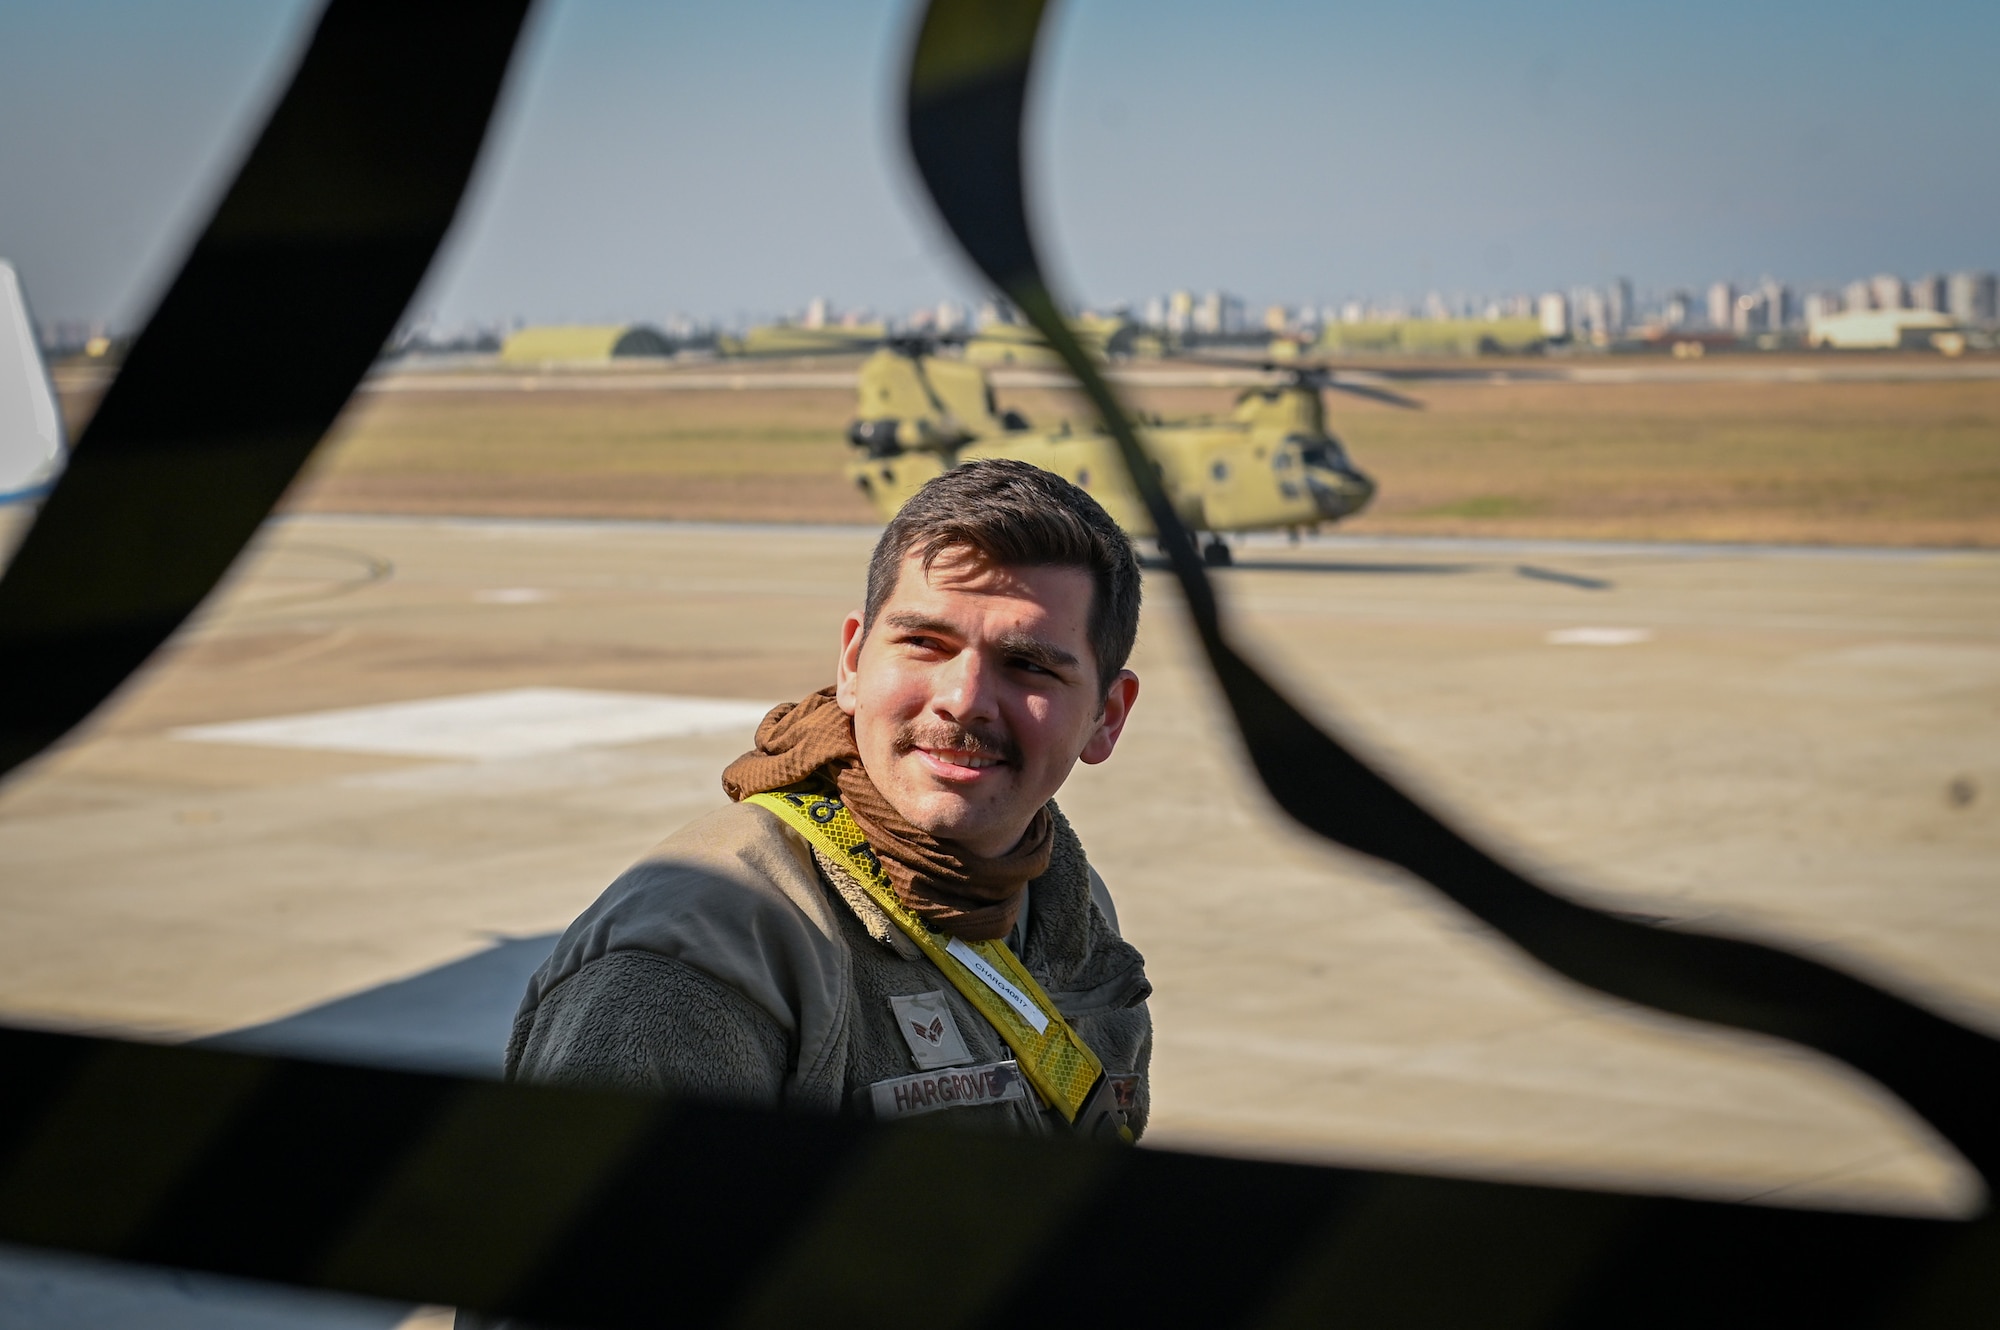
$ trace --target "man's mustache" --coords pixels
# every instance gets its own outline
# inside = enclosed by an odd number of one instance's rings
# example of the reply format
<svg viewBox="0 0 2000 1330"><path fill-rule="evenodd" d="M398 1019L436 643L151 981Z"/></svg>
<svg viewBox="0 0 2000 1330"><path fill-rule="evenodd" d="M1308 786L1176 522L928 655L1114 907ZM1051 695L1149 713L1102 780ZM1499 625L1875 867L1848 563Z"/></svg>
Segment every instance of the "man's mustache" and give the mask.
<svg viewBox="0 0 2000 1330"><path fill-rule="evenodd" d="M956 751L982 757L993 758L1010 765L1019 765L1020 751L1019 746L1003 733L984 733L966 727L939 722L906 722L895 730L894 743L898 751L905 752L915 749Z"/></svg>

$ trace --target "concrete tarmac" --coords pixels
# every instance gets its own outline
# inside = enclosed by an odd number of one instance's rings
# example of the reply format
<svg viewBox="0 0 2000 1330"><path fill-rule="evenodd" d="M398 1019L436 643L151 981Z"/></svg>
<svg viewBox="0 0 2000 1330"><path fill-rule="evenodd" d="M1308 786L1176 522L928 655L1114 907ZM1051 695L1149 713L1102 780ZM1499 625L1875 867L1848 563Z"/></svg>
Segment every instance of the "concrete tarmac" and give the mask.
<svg viewBox="0 0 2000 1330"><path fill-rule="evenodd" d="M519 984L560 929L646 847L722 798L716 776L749 732L657 729L634 743L524 715L523 705L645 695L776 703L828 682L840 616L857 602L872 530L315 517L276 522L213 606L88 729L0 791L0 1014L16 1022L283 1048L409 1064L493 1069ZM1581 894L1639 913L1785 941L2000 1031L2000 615L2000 554L1322 539L1296 547L1252 541L1218 582L1245 639L1293 692L1491 840ZM1136 663L1145 685L1130 732L1109 764L1080 771L1062 795L1157 986L1153 1144L1793 1204L1961 1214L1977 1203L1977 1182L1921 1124L1870 1084L1814 1055L1633 1010L1553 979L1417 883L1304 836L1278 815L1249 777L1184 630L1174 588L1154 574ZM255 743L185 735L191 727L503 692L500 699L259 730ZM423 736L385 752L381 715Z"/></svg>

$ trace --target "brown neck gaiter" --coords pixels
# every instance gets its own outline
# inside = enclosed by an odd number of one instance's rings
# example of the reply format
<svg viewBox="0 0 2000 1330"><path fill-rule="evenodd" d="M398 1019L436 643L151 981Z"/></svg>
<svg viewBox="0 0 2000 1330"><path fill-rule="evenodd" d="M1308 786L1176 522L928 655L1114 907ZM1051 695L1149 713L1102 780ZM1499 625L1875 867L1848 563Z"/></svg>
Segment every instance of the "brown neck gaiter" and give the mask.
<svg viewBox="0 0 2000 1330"><path fill-rule="evenodd" d="M1028 882L1046 871L1052 850L1052 819L1046 806L1038 809L1018 846L994 859L975 856L955 844L935 838L913 826L880 794L861 763L850 717L838 706L831 686L795 703L775 707L758 727L755 749L732 762L722 775L723 788L732 800L792 786L819 772L835 781L844 803L881 862L901 903L934 928L972 942L1006 937L1019 913Z"/></svg>

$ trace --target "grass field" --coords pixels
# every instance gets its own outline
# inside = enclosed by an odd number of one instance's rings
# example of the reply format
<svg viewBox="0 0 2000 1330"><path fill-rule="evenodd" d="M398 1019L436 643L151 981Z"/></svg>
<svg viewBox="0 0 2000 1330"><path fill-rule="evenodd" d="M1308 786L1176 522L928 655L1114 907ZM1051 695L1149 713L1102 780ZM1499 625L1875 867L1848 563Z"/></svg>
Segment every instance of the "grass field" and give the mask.
<svg viewBox="0 0 2000 1330"><path fill-rule="evenodd" d="M1382 485L1376 505L1353 524L1353 530L1582 537L1869 544L2000 545L2000 381L1943 382L1438 385L1422 390L1423 413L1365 407L1341 411L1341 429L1355 457Z"/></svg>
<svg viewBox="0 0 2000 1330"><path fill-rule="evenodd" d="M1407 389L1425 408L1407 412L1336 395L1329 403L1335 429L1381 488L1374 506L1342 529L1363 533L2000 546L2000 381L1966 379L1922 382L1421 383ZM359 398L291 501L304 510L846 522L873 521L872 509L845 482L843 430L854 409L850 391L799 389L371 392ZM1148 387L1130 392L1134 406L1168 416L1227 411L1233 390ZM1072 400L1049 390L1002 391L1000 396L1039 423L1077 412Z"/></svg>
<svg viewBox="0 0 2000 1330"><path fill-rule="evenodd" d="M842 436L853 407L852 392L796 389L772 391L672 391L420 392L371 394L358 400L296 499L310 510L847 522L872 521L871 510L841 474L847 448Z"/></svg>

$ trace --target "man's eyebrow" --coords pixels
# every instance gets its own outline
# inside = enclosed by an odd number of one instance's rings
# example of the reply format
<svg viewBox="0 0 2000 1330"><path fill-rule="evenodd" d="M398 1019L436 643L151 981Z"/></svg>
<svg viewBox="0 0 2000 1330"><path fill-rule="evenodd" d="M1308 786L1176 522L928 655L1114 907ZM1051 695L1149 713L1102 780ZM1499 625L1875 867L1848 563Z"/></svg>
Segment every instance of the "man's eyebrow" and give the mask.
<svg viewBox="0 0 2000 1330"><path fill-rule="evenodd" d="M1040 667L1054 671L1079 669L1081 663L1075 655L1053 644L1024 633L1012 633L1001 636L998 645L1005 654L1026 659ZM890 627L899 631L932 634L954 639L960 637L960 629L947 621L913 611L899 611L886 614L883 621Z"/></svg>
<svg viewBox="0 0 2000 1330"><path fill-rule="evenodd" d="M1019 633L1004 635L1000 640L1001 649L1010 655L1024 658L1041 667L1053 671L1077 668L1081 663L1073 654L1054 645L1028 635Z"/></svg>
<svg viewBox="0 0 2000 1330"><path fill-rule="evenodd" d="M903 631L934 634L951 637L958 636L956 628L946 621L913 611L899 611L884 615L884 621L888 626Z"/></svg>

